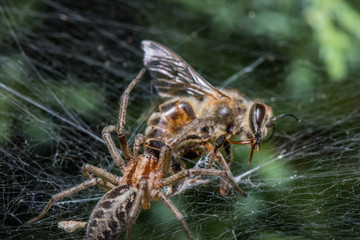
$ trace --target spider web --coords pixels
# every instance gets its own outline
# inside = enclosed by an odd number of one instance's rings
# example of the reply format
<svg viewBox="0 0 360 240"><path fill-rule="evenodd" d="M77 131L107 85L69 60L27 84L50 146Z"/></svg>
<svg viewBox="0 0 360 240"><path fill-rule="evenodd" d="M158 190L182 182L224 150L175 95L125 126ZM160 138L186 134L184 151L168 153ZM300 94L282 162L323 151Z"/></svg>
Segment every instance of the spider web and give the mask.
<svg viewBox="0 0 360 240"><path fill-rule="evenodd" d="M207 183L193 185L170 199L183 214L192 234L198 239L304 239L313 238L356 239L360 230L359 150L360 130L358 122L360 118L358 72L350 71L343 83L331 82L322 63L313 53L318 51L311 41L299 11L294 10L302 1L291 6L294 16L288 24L294 27L285 31L281 21L281 6L268 12L278 17L275 33L268 29L251 27L256 10L271 9L266 4L254 5L233 1L224 2L219 5L192 5L187 1L89 1L85 2L37 0L33 1L5 1L0 2L0 173L0 239L82 239L85 233L84 228L70 234L56 227L59 221L68 220L87 221L93 208L105 192L95 187L70 196L55 204L41 221L30 226L24 225L27 221L38 215L52 196L84 181L80 169L86 162L120 175L101 137L102 128L117 121L119 99L123 91L142 66L141 40L148 39L160 42L174 50L185 59L213 85L239 89L252 99L260 98L273 107L275 114L292 113L303 119L301 125L289 118L278 120L275 138L262 145L261 153L255 153L251 167L247 163L250 149L245 146L234 146L233 174L240 187L249 195L246 199L232 190L228 196L219 195L219 179L204 177ZM142 211L133 228L133 239L186 239L181 226L164 204L153 200L150 210ZM146 75L132 93L127 116L126 133L131 144L136 133L143 133L147 118L160 101L152 90L150 77ZM206 166L208 160L205 156L196 164L200 167ZM237 9L235 16L231 9Z"/></svg>

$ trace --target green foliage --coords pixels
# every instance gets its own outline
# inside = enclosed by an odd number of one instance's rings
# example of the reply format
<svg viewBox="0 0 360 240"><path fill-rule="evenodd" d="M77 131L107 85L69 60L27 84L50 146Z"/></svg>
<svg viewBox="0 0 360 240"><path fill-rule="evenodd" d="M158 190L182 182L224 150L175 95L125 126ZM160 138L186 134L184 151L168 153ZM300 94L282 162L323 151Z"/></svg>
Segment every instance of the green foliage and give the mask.
<svg viewBox="0 0 360 240"><path fill-rule="evenodd" d="M340 81L345 79L348 75L347 64L351 59L350 57L354 51L359 52L360 32L358 26L360 26L360 16L358 12L353 9L344 1L334 0L335 1L320 0L318 1L307 1L308 5L304 12L304 17L313 30L315 41L317 41L319 45L319 53L321 58L325 63L330 78L335 81Z"/></svg>
<svg viewBox="0 0 360 240"><path fill-rule="evenodd" d="M0 144L1 144L9 140L11 133L12 120L8 115L9 110L10 112L10 107L7 103L6 101L6 97L3 94L1 90L0 92L0 133L1 131L0 140Z"/></svg>
<svg viewBox="0 0 360 240"><path fill-rule="evenodd" d="M34 18L34 14L41 9L42 5L41 1L37 0L28 1L26 0L17 0L15 1L7 1L7 4L0 4L0 15L4 14L4 16L0 18L0 40L5 39L13 35L13 38L17 34L30 31L33 27L42 22L38 21Z"/></svg>
<svg viewBox="0 0 360 240"><path fill-rule="evenodd" d="M1 60L0 74L1 82L6 88L0 88L0 131L1 129L0 143L4 142L11 137L13 124L13 120L10 116L18 116L18 122L21 126L26 136L27 140L38 143L42 145L50 142L51 138L50 134L54 129L54 125L48 116L34 106L34 103L43 104L44 108L48 108L48 112L58 108L66 108L85 118L91 119L95 117L104 103L104 98L99 90L94 86L90 86L84 82L78 81L70 85L67 81L52 81L48 79L45 85L37 79L28 78L30 72L24 63L26 61L20 56L13 56L11 57L3 57ZM27 107L22 108L20 112L12 107L15 101L25 101ZM27 87L31 85L31 90Z"/></svg>
<svg viewBox="0 0 360 240"><path fill-rule="evenodd" d="M354 5L350 6L348 2L339 0L331 1L324 0L314 1L307 0L287 2L281 1L258 1L207 1L173 0L197 14L197 19L202 19L209 24L210 35L205 38L226 39L231 40L232 36L237 35L248 34L262 38L276 48L292 57L295 62L305 58L315 63L319 61L323 62L330 80L337 81L344 81L349 73L351 67L357 65L356 56L360 54L359 48L360 32L358 28L360 24L360 16ZM303 65L299 70L294 69L295 65L290 62L291 70L287 79L293 79L293 88L295 92L300 84L313 88L308 84L315 84L314 79L308 80L304 78L304 70L312 77L312 69L305 70ZM297 75L301 79L296 79Z"/></svg>
<svg viewBox="0 0 360 240"><path fill-rule="evenodd" d="M315 85L316 83L316 79L318 78L318 74L311 68L309 66L310 64L306 61L297 60L293 60L289 65L289 66L287 70L287 74L286 83L292 91L291 91L293 95L298 96L305 93L310 93L314 92Z"/></svg>

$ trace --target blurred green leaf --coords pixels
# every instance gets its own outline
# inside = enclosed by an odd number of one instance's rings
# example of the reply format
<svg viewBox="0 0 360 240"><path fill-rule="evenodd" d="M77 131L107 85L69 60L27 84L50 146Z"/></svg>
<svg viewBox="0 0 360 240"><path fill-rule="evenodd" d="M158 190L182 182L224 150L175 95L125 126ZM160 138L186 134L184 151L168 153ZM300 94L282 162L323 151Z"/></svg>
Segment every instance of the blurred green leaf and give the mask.
<svg viewBox="0 0 360 240"><path fill-rule="evenodd" d="M334 1L319 0L317 1L307 1L308 5L304 12L305 18L314 31L314 36L319 45L319 53L325 64L330 78L335 81L343 81L348 75L347 65L351 52L358 47L358 42L360 39L360 32L358 27L360 24L360 16L357 12L350 8L345 1L334 0Z"/></svg>
<svg viewBox="0 0 360 240"><path fill-rule="evenodd" d="M8 37L13 34L17 34L21 32L26 32L31 30L36 24L40 23L34 16L36 12L40 10L43 5L42 1L36 0L29 1L25 0L18 0L14 1L7 1L7 4L0 4L0 39L5 39L3 38Z"/></svg>
<svg viewBox="0 0 360 240"><path fill-rule="evenodd" d="M61 103L70 108L71 110L84 115L92 114L96 113L99 109L104 103L104 99L100 92L94 87L90 87L85 84L77 83L76 85L62 84L57 84L53 85L53 90L59 99ZM54 97L49 96L49 98L55 107L59 102Z"/></svg>
<svg viewBox="0 0 360 240"><path fill-rule="evenodd" d="M0 136L0 144L5 142L8 141L11 135L12 129L11 130L12 122L12 118L10 117L9 116L10 107L7 101L6 100L6 93L2 90L0 90Z"/></svg>
<svg viewBox="0 0 360 240"><path fill-rule="evenodd" d="M292 95L298 96L305 93L310 93L314 91L317 75L310 67L308 67L309 64L301 60L293 60L290 64L288 68L287 74L286 83L292 91Z"/></svg>

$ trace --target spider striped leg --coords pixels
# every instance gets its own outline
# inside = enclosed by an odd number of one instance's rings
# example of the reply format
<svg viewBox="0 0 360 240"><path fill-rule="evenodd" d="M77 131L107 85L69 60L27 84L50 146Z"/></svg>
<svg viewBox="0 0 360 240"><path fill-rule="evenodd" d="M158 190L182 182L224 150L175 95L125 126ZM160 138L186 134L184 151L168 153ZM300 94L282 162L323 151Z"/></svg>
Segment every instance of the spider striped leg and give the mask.
<svg viewBox="0 0 360 240"><path fill-rule="evenodd" d="M165 176L168 172L170 168L171 160L171 153L172 149L178 145L180 143L185 140L188 133L201 124L205 122L210 122L212 123L219 122L219 118L217 117L210 117L208 118L198 118L193 121L180 133L175 137L171 139L170 140L167 144L162 147L160 151L159 161L162 162L162 172L163 172Z"/></svg>
<svg viewBox="0 0 360 240"><path fill-rule="evenodd" d="M157 194L160 198L171 211L179 222L180 222L181 225L189 240L193 240L195 238L193 238L187 225L182 214L181 213L171 201L166 197L164 193L160 190Z"/></svg>
<svg viewBox="0 0 360 240"><path fill-rule="evenodd" d="M134 87L139 81L142 76L145 72L145 71L144 67L139 73L135 79L131 82L123 94L121 99L119 116L118 117L118 122L116 131L117 131L119 143L120 143L120 147L125 158L128 161L133 158L133 156L130 150L127 139L124 133L126 120L126 110L128 105L128 101L130 93Z"/></svg>
<svg viewBox="0 0 360 240"><path fill-rule="evenodd" d="M113 174L112 174L101 168L96 167L90 164L84 164L82 167L82 174L88 179L90 179L95 178L88 174L90 173L94 175L104 180L105 180L105 184L99 183L98 185L107 191L108 191L116 186L112 184L119 185L121 181L121 178Z"/></svg>
<svg viewBox="0 0 360 240"><path fill-rule="evenodd" d="M234 189L242 195L246 197L247 197L246 193L239 188L233 179L226 171L215 169L214 169L213 169L191 168L193 169L187 169L161 180L158 184L153 187L158 188L162 188L162 187L170 185L177 182L182 179L186 177L193 176L202 175L217 176L225 179L232 185Z"/></svg>
<svg viewBox="0 0 360 240"><path fill-rule="evenodd" d="M35 222L36 222L45 216L45 215L49 210L53 204L73 194L93 186L99 185L103 185L106 186L106 182L100 178L93 178L91 179L86 181L76 186L62 192L53 195L46 206L39 216L27 222L29 225Z"/></svg>
<svg viewBox="0 0 360 240"><path fill-rule="evenodd" d="M147 198L143 201L149 203L150 199L149 198L150 196L148 191L147 182L144 178L140 183L138 192L131 208L128 214L127 236L127 240L130 240L131 238L132 226L140 212L141 208L141 204L143 197L145 198Z"/></svg>
<svg viewBox="0 0 360 240"><path fill-rule="evenodd" d="M129 95L131 91L136 84L144 73L146 70L142 69L136 78L132 81L123 94L120 106L120 110L118 120L118 125L110 125L104 128L102 132L102 135L105 142L112 157L117 165L120 169L123 174L126 170L126 164L124 160L121 156L111 136L111 132L116 132L118 136L119 141L121 150L126 160L132 159L133 157L129 149L129 146L126 137L124 133L126 118L126 107L127 109Z"/></svg>
<svg viewBox="0 0 360 240"><path fill-rule="evenodd" d="M145 138L143 134L137 134L135 137L133 149L134 159L138 159L138 154L141 146L144 145L145 141Z"/></svg>
<svg viewBox="0 0 360 240"><path fill-rule="evenodd" d="M109 125L103 129L102 134L104 140L112 157L117 165L120 169L123 174L126 170L126 166L125 162L121 156L111 136L112 131L113 132L116 132L116 126L114 125Z"/></svg>

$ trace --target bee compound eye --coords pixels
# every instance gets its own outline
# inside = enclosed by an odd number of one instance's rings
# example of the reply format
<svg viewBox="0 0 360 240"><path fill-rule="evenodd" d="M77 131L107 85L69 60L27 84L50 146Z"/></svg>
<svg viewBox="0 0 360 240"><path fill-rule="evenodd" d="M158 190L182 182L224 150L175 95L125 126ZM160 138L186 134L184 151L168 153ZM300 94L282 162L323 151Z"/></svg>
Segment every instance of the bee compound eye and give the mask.
<svg viewBox="0 0 360 240"><path fill-rule="evenodd" d="M250 110L250 126L253 132L255 133L259 130L264 119L266 110L264 105L262 104L257 103L253 105Z"/></svg>
<svg viewBox="0 0 360 240"><path fill-rule="evenodd" d="M261 125L264 119L265 113L266 111L264 105L260 104L256 104L255 113L254 111L255 116L253 117L255 117L255 121L259 127Z"/></svg>

